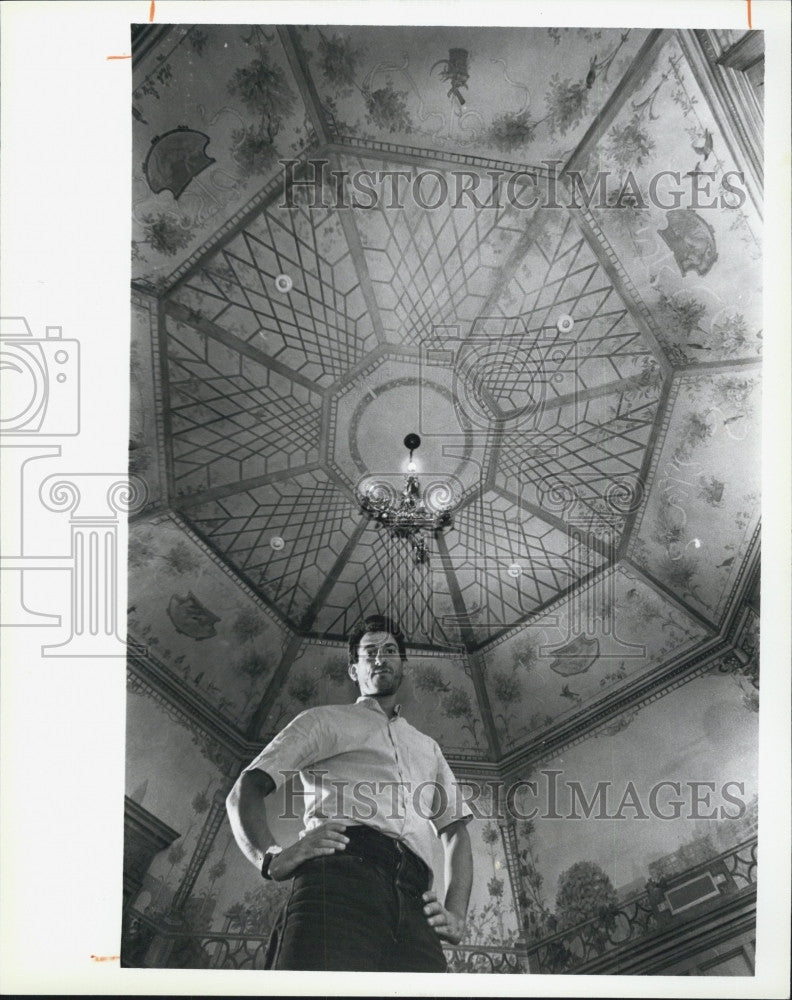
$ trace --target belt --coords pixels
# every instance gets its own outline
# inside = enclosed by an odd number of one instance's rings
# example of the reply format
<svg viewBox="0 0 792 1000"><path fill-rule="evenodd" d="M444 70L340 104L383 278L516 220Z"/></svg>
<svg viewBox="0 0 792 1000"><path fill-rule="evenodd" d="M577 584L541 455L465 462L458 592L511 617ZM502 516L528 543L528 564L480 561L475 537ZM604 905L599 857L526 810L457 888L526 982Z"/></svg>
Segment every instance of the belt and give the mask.
<svg viewBox="0 0 792 1000"><path fill-rule="evenodd" d="M399 876L419 892L424 892L429 886L432 874L428 865L403 843L370 827L359 825L347 827L344 833L350 839L344 853L355 855Z"/></svg>

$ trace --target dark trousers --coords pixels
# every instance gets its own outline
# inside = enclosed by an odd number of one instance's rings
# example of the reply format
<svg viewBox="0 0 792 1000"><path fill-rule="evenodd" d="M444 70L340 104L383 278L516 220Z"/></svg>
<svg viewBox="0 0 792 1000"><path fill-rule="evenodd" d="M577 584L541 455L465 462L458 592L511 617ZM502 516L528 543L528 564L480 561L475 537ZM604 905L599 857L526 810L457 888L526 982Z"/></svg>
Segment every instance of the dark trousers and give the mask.
<svg viewBox="0 0 792 1000"><path fill-rule="evenodd" d="M266 969L405 972L447 972L447 966L440 941L423 912L423 895L429 884L429 869L416 855L389 838L363 827L348 828L345 833L353 839L343 852L305 862L295 873L289 898L277 920L267 948Z"/></svg>

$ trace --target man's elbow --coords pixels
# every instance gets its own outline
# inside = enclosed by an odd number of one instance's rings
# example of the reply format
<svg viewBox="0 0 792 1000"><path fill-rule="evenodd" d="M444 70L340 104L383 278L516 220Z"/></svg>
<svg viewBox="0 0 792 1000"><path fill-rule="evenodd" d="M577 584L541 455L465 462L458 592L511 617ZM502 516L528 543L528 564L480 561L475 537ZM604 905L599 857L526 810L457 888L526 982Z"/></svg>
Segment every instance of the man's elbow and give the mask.
<svg viewBox="0 0 792 1000"><path fill-rule="evenodd" d="M266 772L255 770L242 772L226 798L226 807L229 817L233 819L238 816L245 804L255 799L260 801L272 792L275 786L274 781Z"/></svg>

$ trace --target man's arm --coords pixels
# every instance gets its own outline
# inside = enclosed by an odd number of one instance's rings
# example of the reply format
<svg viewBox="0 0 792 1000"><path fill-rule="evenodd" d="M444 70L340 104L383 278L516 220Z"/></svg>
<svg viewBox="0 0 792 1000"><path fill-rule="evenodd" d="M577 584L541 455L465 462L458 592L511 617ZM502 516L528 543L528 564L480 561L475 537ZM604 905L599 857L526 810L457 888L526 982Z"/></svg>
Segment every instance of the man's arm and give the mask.
<svg viewBox="0 0 792 1000"><path fill-rule="evenodd" d="M245 856L260 870L266 851L274 842L267 823L263 799L275 789L275 782L266 772L259 770L251 770L242 773L226 799L226 806L232 831L236 841Z"/></svg>
<svg viewBox="0 0 792 1000"><path fill-rule="evenodd" d="M444 848L445 856L444 874L446 887L445 902L441 904L432 890L424 894L424 911L431 926L441 938L455 945L461 941L465 932L465 920L472 886L473 864L471 845L466 821L458 820L444 828L439 834Z"/></svg>
<svg viewBox="0 0 792 1000"><path fill-rule="evenodd" d="M226 804L231 828L238 845L246 857L260 870L267 850L273 843L273 837L267 824L264 800L275 788L275 783L268 773L255 769L243 772L227 797ZM288 878L300 864L313 858L332 854L345 848L349 840L343 832L348 824L343 820L328 820L316 827L295 843L287 847L270 863L269 872L272 879L278 881Z"/></svg>

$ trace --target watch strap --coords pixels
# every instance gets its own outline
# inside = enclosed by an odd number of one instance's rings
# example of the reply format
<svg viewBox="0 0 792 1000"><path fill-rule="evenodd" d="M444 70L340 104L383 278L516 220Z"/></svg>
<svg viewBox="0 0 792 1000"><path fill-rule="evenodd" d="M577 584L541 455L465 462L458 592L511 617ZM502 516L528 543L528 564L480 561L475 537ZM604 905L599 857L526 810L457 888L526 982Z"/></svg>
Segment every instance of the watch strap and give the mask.
<svg viewBox="0 0 792 1000"><path fill-rule="evenodd" d="M269 870L270 865L273 859L281 853L281 848L274 846L268 849L264 856L261 868L261 876L267 880L273 880Z"/></svg>

